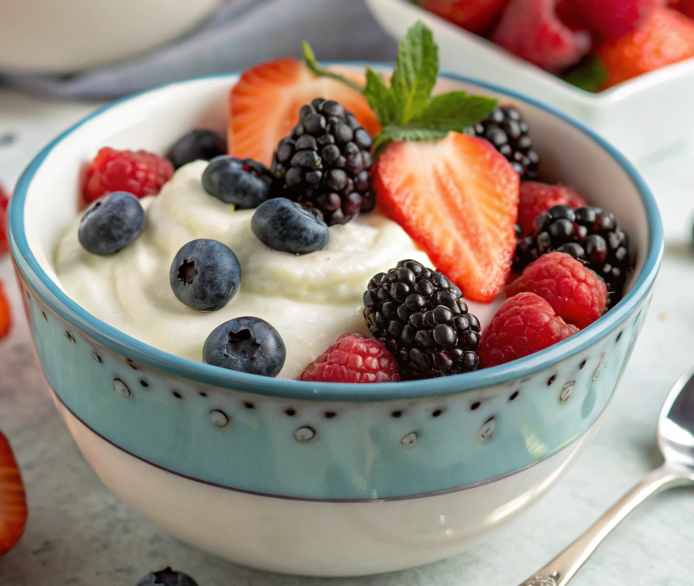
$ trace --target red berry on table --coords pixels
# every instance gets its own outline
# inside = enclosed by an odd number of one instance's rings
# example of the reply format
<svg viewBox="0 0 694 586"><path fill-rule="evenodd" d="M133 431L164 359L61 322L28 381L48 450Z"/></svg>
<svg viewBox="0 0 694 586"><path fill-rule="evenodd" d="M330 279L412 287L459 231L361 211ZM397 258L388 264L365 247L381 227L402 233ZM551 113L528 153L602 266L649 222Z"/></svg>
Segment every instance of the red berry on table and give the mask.
<svg viewBox="0 0 694 586"><path fill-rule="evenodd" d="M128 192L139 198L150 195L157 195L162 187L173 175L174 169L170 161L154 153L143 151L118 150L108 147L100 149L87 171L83 192L83 197L86 203L90 203L103 196L118 191Z"/></svg>
<svg viewBox="0 0 694 586"><path fill-rule="evenodd" d="M573 31L560 20L555 11L555 0L511 0L490 38L508 51L548 71L556 72L575 64L591 50L591 37L587 31Z"/></svg>
<svg viewBox="0 0 694 586"><path fill-rule="evenodd" d="M12 324L12 316L11 309L9 302L5 293L3 284L0 280L0 340L1 340L8 335Z"/></svg>
<svg viewBox="0 0 694 586"><path fill-rule="evenodd" d="M230 94L230 119L228 133L229 154L242 159L251 158L270 167L275 149L282 138L289 135L298 122L301 107L316 98L337 101L353 114L372 137L381 129L378 122L366 99L361 93L339 81L326 77L318 77L303 63L293 58L283 58L257 65L243 72ZM354 77L353 73L340 71L350 77ZM354 80L363 84L363 77Z"/></svg>
<svg viewBox="0 0 694 586"><path fill-rule="evenodd" d="M18 467L10 446L4 435L0 432L0 557L11 550L20 538L23 533L28 513L24 489Z"/></svg>
<svg viewBox="0 0 694 586"><path fill-rule="evenodd" d="M681 13L670 9L658 9L640 29L613 41L604 43L597 47L597 53L608 73L608 78L604 88L613 86L640 75L686 59L694 57L694 21Z"/></svg>
<svg viewBox="0 0 694 586"><path fill-rule="evenodd" d="M516 241L514 226L517 216L519 176L508 161L487 140L450 132L445 138L435 141L393 142L381 154L374 166L372 180L381 211L399 224L427 253L439 272L444 274L461 289L466 299L489 303L503 287L510 272Z"/></svg>
<svg viewBox="0 0 694 586"><path fill-rule="evenodd" d="M694 18L694 0L672 0L668 5L668 7L678 10L690 18Z"/></svg>
<svg viewBox="0 0 694 586"><path fill-rule="evenodd" d="M417 3L424 9L452 22L469 31L479 35L486 35L501 15L509 0L421 0Z"/></svg>
<svg viewBox="0 0 694 586"><path fill-rule="evenodd" d="M506 363L542 350L569 337L580 330L575 326L565 323L563 319L556 315L550 303L533 293L520 293L504 302L483 332L478 352L481 367L486 368Z"/></svg>
<svg viewBox="0 0 694 586"><path fill-rule="evenodd" d="M379 341L357 333L347 333L341 335L327 350L307 366L303 373L299 376L297 380L319 382L371 383L390 382L396 382L400 380L397 362L392 354Z"/></svg>
<svg viewBox="0 0 694 586"><path fill-rule="evenodd" d="M511 296L524 292L534 293L549 302L556 314L566 322L582 329L591 324L605 313L608 296L606 283L582 263L566 253L552 252L541 257L526 267L521 276L507 287L507 293Z"/></svg>
<svg viewBox="0 0 694 586"><path fill-rule="evenodd" d="M0 255L8 251L7 217L7 211L9 203L9 196L0 184Z"/></svg>
<svg viewBox="0 0 694 586"><path fill-rule="evenodd" d="M667 0L566 0L567 7L584 23L585 27L606 39L616 39L638 29L645 24L654 11L665 6Z"/></svg>
<svg viewBox="0 0 694 586"><path fill-rule="evenodd" d="M522 181L520 187L518 218L517 222L525 236L533 231L533 222L536 217L557 205L566 205L575 209L587 205L586 200L577 192L569 187L561 185L553 185L532 181Z"/></svg>

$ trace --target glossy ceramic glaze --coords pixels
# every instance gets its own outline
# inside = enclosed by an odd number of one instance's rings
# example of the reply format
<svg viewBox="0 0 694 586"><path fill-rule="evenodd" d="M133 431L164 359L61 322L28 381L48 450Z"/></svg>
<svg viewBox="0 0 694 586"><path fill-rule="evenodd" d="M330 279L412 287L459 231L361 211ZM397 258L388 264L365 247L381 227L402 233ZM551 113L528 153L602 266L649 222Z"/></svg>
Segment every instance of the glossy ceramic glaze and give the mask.
<svg viewBox="0 0 694 586"><path fill-rule="evenodd" d="M409 27L421 19L433 32L438 45L442 70L469 76L492 83L500 84L550 104L579 119L606 138L627 156L635 160L690 140L690 129L694 123L694 111L689 104L689 97L694 89L694 59L690 59L638 77L599 93L591 93L577 88L524 60L516 57L487 40L471 33L421 8L408 0L365 0L380 24L397 39L402 38Z"/></svg>
<svg viewBox="0 0 694 586"><path fill-rule="evenodd" d="M581 126L522 97L453 77L441 81L440 89L462 88L492 94L519 106L531 127L547 180L564 180L612 210L631 237L638 263L625 298L603 318L579 334L536 355L500 367L437 380L360 386L277 380L227 371L182 359L147 346L94 318L66 296L54 276L52 265L54 245L77 212L75 203L81 167L103 145L161 151L192 126L226 127L226 96L235 76L220 76L170 85L120 102L97 113L56 140L28 168L17 187L10 209L11 246L39 359L61 411L84 454L104 481L127 502L181 538L225 558L257 567L302 574L341 575L386 571L432 561L460 550L474 537L524 507L554 482L595 428L615 390L641 326L660 261L662 237L657 209L646 186L623 158Z"/></svg>

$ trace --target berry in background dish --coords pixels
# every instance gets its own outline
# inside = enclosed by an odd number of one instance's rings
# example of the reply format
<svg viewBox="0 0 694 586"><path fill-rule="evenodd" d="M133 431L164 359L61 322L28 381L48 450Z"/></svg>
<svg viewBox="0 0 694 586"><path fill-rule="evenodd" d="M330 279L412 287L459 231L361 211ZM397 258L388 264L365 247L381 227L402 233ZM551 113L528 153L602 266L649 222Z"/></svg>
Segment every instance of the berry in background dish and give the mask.
<svg viewBox="0 0 694 586"><path fill-rule="evenodd" d="M305 64L287 58L260 64L242 74L230 97L229 154L220 154L222 139L205 131L191 131L169 148L170 162L151 152L100 150L84 188L117 176L116 170L141 160L148 171L132 185L134 193L107 193L87 210L76 231L68 232L58 252L58 276L79 301L106 283L115 290L88 298L92 312L140 316L144 324L128 326L164 349L219 367L262 376L297 378L304 381L377 383L451 376L501 364L547 348L593 323L620 300L632 265L627 236L609 211L587 205L591 198L566 186L541 183L541 161L532 144L531 130L517 107L460 91L432 95L438 71L438 51L429 30L418 22L402 41L395 69L388 81L368 67L364 76L324 67L305 43ZM145 194L143 183L157 186ZM116 305L101 308L102 298ZM177 167L169 176L160 170Z"/></svg>

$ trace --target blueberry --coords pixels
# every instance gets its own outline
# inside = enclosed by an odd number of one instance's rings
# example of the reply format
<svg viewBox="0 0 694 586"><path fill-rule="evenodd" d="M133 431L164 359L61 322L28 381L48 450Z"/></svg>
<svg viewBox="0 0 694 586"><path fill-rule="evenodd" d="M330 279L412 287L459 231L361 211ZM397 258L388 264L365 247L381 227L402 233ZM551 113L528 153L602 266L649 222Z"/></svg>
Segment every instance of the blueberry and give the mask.
<svg viewBox="0 0 694 586"><path fill-rule="evenodd" d="M222 324L211 333L204 344L203 353L203 359L204 363L229 369L264 376L274 377L282 370L286 357L286 348L280 335L272 326L263 320L255 317L239 317Z"/></svg>
<svg viewBox="0 0 694 586"><path fill-rule="evenodd" d="M219 241L207 239L197 239L183 246L174 258L170 271L170 282L174 295L186 306L199 311L212 311L220 309L228 303L238 290L241 278L241 268L237 257L229 247Z"/></svg>
<svg viewBox="0 0 694 586"><path fill-rule="evenodd" d="M198 586L196 581L188 575L172 570L169 566L161 571L150 573L138 582L137 586L156 586L160 585L165 586Z"/></svg>
<svg viewBox="0 0 694 586"><path fill-rule="evenodd" d="M167 157L176 169L196 160L204 160L208 161L227 152L227 143L221 136L210 130L199 129L191 131L177 140L167 153Z"/></svg>
<svg viewBox="0 0 694 586"><path fill-rule="evenodd" d="M202 182L204 189L211 195L228 204L233 204L239 209L254 209L269 198L273 180L273 176L263 164L251 159L242 160L234 157L221 156L212 159L203 173Z"/></svg>
<svg viewBox="0 0 694 586"><path fill-rule="evenodd" d="M267 201L260 205L254 214L251 223L252 231L265 245L274 250L299 254L304 254L323 249L328 244L329 232L327 224L310 210L297 203L285 198L275 198Z"/></svg>
<svg viewBox="0 0 694 586"><path fill-rule="evenodd" d="M135 240L142 231L145 223L145 212L137 198L130 193L122 192L115 192L93 203L83 216L78 229L78 238L84 249L93 254L103 256L114 254Z"/></svg>

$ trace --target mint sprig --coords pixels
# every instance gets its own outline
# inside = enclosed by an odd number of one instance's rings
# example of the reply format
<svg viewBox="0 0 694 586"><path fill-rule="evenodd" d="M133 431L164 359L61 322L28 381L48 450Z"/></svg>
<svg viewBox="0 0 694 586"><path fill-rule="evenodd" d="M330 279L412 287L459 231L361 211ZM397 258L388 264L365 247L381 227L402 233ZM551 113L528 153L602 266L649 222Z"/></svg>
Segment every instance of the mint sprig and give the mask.
<svg viewBox="0 0 694 586"><path fill-rule="evenodd" d="M431 97L431 93L435 85L439 69L438 50L430 30L422 22L418 22L409 29L400 44L395 66L389 84L378 73L366 67L366 86L362 88L352 80L327 69L318 62L308 43L303 44L305 60L309 68L317 74L338 80L363 93L381 124L382 130L374 140L374 157L378 155L391 141L402 141L433 140L442 138L450 131L470 133L470 128L482 120L495 107L497 100L486 96L470 95L463 91L455 91Z"/></svg>

